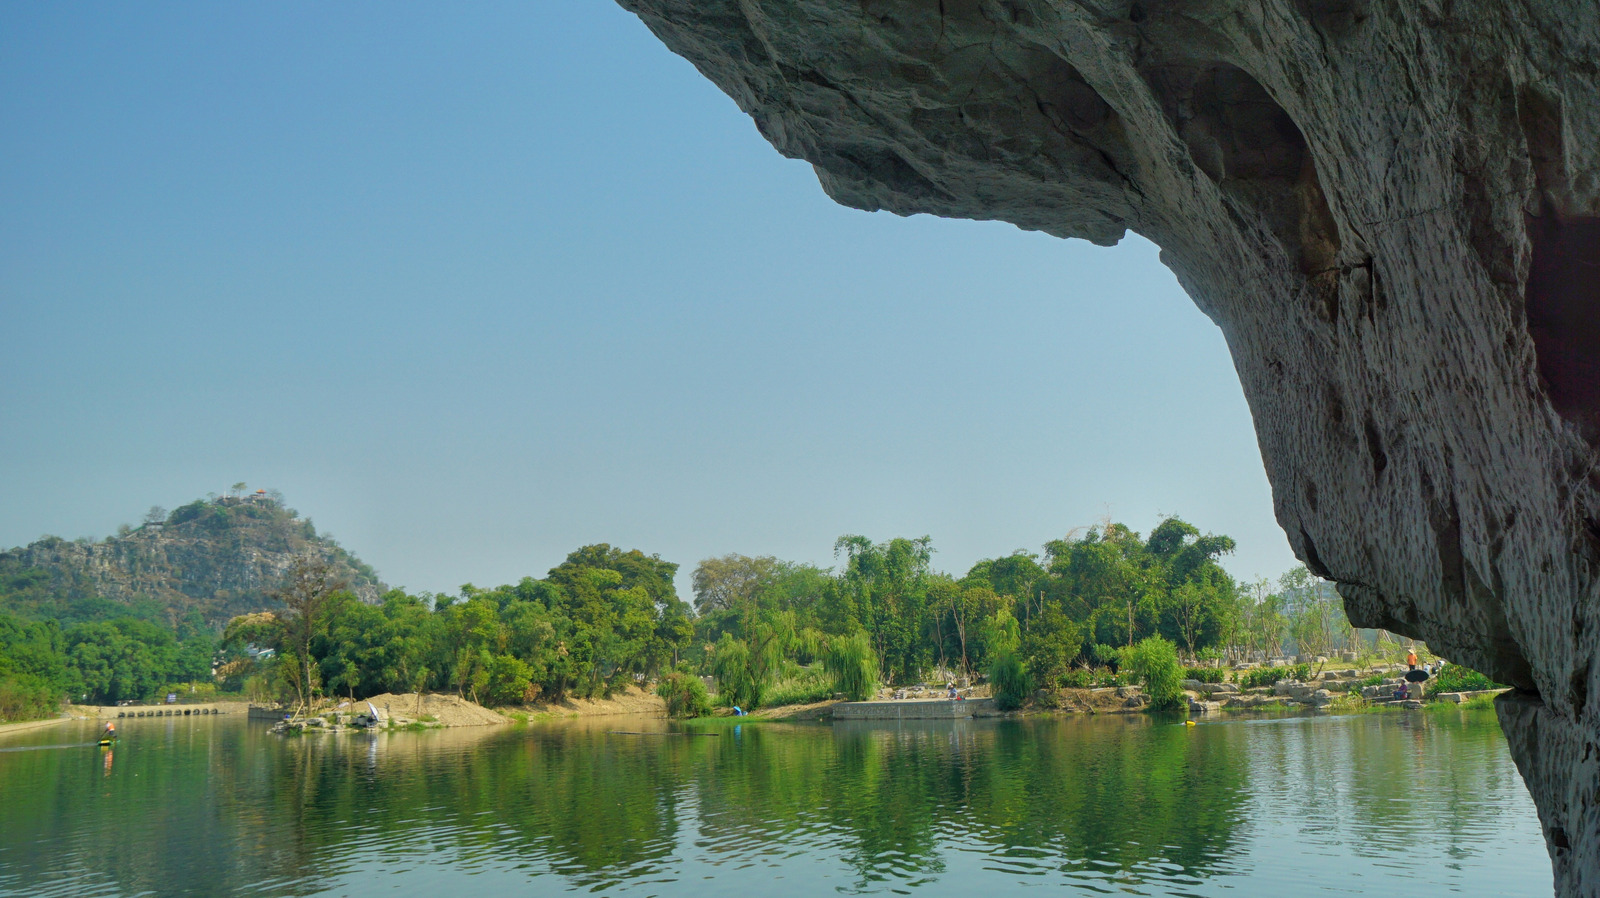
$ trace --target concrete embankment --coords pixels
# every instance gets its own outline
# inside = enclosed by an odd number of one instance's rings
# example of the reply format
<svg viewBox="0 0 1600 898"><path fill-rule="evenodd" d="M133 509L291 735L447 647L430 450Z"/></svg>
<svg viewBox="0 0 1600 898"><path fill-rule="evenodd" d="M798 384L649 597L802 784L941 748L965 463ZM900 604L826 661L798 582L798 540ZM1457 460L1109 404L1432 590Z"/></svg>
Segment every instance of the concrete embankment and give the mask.
<svg viewBox="0 0 1600 898"><path fill-rule="evenodd" d="M75 720L108 720L153 717L205 716L244 713L248 705L244 702L214 702L216 703L137 706L100 706L70 705L62 716L39 720L8 723L0 723L0 735L22 732L48 727Z"/></svg>
<svg viewBox="0 0 1600 898"><path fill-rule="evenodd" d="M856 702L841 702L832 706L833 720L897 720L920 719L957 719L998 715L993 699L987 698L964 700L955 700L941 698Z"/></svg>
<svg viewBox="0 0 1600 898"><path fill-rule="evenodd" d="M245 713L248 707L247 702L214 702L190 704L115 706L73 706L74 715L96 719L120 719L156 717L203 716Z"/></svg>

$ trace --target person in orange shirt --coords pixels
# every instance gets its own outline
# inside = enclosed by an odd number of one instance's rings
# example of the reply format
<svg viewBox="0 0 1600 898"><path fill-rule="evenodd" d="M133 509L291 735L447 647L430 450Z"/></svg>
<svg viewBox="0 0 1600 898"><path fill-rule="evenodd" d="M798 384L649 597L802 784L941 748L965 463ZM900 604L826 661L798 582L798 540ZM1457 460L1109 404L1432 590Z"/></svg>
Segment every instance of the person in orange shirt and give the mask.
<svg viewBox="0 0 1600 898"><path fill-rule="evenodd" d="M1416 670L1418 663L1418 659L1415 648L1414 646L1408 650L1407 663L1411 670Z"/></svg>

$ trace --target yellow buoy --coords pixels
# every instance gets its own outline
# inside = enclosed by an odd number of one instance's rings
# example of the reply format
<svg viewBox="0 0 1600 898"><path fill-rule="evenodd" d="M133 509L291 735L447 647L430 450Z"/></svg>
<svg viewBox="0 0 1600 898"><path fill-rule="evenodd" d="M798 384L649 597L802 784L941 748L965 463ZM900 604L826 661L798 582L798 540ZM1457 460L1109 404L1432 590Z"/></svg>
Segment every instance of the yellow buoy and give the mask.
<svg viewBox="0 0 1600 898"><path fill-rule="evenodd" d="M1185 721L1185 725L1191 727L1196 726L1196 722L1192 720Z"/></svg>

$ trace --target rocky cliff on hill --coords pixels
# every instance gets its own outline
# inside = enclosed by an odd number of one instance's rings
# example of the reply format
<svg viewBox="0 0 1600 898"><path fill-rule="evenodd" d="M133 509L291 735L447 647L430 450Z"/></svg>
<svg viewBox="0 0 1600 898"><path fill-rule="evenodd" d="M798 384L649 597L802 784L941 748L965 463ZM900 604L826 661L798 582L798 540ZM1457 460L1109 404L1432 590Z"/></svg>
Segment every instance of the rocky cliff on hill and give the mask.
<svg viewBox="0 0 1600 898"><path fill-rule="evenodd" d="M0 553L0 608L28 616L75 620L128 612L170 623L196 611L212 626L220 626L235 615L275 607L268 593L277 587L294 557L310 553L328 559L361 599L375 601L383 588L372 569L275 500L260 495L196 501L166 516L100 541L68 541L53 536Z"/></svg>
<svg viewBox="0 0 1600 898"><path fill-rule="evenodd" d="M1224 332L1254 418L1280 524L1311 571L1339 584L1353 623L1415 635L1446 655L1518 687L1498 704L1511 748L1540 811L1561 895L1600 895L1600 268L1600 18L1593 0L887 0L622 0L656 35L732 97L780 152L810 161L831 197L862 209L989 219L1110 245L1131 229L1154 240L1190 295Z"/></svg>

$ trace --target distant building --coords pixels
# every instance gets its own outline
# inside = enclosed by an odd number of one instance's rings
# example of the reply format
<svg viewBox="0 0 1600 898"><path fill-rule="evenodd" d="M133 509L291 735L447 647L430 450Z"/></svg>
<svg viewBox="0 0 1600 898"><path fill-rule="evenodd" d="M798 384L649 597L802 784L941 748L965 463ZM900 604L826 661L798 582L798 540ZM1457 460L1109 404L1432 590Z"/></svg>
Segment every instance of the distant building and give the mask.
<svg viewBox="0 0 1600 898"><path fill-rule="evenodd" d="M220 496L215 499L216 504L227 506L235 506L248 503L264 505L271 505L276 504L274 498L264 489L259 489L253 492L240 495L230 495Z"/></svg>

